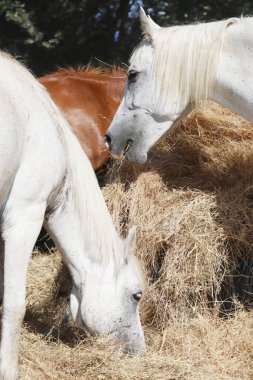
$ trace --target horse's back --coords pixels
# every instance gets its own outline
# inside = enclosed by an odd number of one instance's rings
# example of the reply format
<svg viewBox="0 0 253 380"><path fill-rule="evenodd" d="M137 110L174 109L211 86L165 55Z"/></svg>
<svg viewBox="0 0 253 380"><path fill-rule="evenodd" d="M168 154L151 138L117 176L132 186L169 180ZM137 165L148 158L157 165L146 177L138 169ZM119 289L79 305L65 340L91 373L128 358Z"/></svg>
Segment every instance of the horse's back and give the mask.
<svg viewBox="0 0 253 380"><path fill-rule="evenodd" d="M0 208L2 209L10 197L33 199L34 200L38 199L40 194L44 193L46 198L57 184L64 169L65 164L64 149L59 132L56 127L61 121L57 114L58 111L45 91L27 70L11 58L0 55L0 88L0 170L1 174L0 185Z"/></svg>

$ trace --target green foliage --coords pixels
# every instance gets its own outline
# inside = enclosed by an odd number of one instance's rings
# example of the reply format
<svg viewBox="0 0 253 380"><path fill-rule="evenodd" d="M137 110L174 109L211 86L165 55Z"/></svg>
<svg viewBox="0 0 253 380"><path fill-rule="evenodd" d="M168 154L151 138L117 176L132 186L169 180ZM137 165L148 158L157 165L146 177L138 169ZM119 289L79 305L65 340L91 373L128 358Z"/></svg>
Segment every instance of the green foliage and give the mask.
<svg viewBox="0 0 253 380"><path fill-rule="evenodd" d="M204 1L192 0L173 0L167 1L145 0L143 1L145 8L149 7L151 16L159 23L162 25L172 25L200 21L209 21L222 19L232 17L239 17L242 15L249 15L253 13L253 4L251 1L239 0L236 1L232 0L208 0Z"/></svg>
<svg viewBox="0 0 253 380"><path fill-rule="evenodd" d="M165 1L149 0L77 0L35 0L0 0L0 48L22 58L38 74L53 70L58 66L85 64L96 57L109 63L116 63L127 62L131 50L141 38L138 19L138 4L143 5L146 11L161 25L171 25L190 22L198 20L212 20L253 13L253 5L252 1L216 0L201 1L193 0L169 0Z"/></svg>

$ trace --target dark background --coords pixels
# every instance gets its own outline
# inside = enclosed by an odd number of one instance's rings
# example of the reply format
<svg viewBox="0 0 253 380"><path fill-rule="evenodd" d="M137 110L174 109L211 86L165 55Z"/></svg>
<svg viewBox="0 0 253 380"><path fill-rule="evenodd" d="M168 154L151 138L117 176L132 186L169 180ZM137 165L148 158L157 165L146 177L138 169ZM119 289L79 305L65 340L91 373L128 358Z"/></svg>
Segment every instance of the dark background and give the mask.
<svg viewBox="0 0 253 380"><path fill-rule="evenodd" d="M23 60L36 75L41 75L54 70L58 67L74 66L83 65L91 61L95 65L102 65L97 59L104 61L110 64L118 64L127 63L131 51L141 38L138 18L139 14L139 3L143 6L146 12L152 16L154 20L161 25L171 25L199 21L221 19L236 16L253 14L253 2L236 0L212 0L206 1L186 0L182 1L176 0L161 1L151 0L112 0L108 1L84 0L25 0L0 0L0 48Z"/></svg>

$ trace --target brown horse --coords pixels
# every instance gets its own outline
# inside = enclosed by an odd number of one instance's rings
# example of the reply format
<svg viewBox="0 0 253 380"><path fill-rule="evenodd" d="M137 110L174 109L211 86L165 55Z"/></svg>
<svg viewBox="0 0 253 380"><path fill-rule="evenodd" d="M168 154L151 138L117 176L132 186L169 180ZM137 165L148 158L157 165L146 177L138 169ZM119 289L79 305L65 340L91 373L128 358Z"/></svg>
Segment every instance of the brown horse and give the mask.
<svg viewBox="0 0 253 380"><path fill-rule="evenodd" d="M62 111L80 142L91 162L95 171L109 159L109 153L104 141L104 135L122 99L125 85L126 75L124 70L113 68L109 70L94 69L88 66L84 68L76 70L72 68L66 69L60 69L57 71L39 78L39 81L46 87L52 98Z"/></svg>

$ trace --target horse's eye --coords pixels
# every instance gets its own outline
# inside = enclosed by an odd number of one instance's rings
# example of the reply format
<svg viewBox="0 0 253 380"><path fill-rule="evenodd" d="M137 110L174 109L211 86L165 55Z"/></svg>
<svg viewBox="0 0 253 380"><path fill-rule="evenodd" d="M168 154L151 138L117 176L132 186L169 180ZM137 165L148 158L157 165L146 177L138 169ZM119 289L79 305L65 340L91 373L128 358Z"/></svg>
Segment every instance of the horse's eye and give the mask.
<svg viewBox="0 0 253 380"><path fill-rule="evenodd" d="M130 71L128 74L128 81L130 82L134 82L136 79L138 75L138 72L136 71Z"/></svg>
<svg viewBox="0 0 253 380"><path fill-rule="evenodd" d="M133 297L136 302L139 302L142 296L142 291L139 292L134 294L133 293Z"/></svg>

